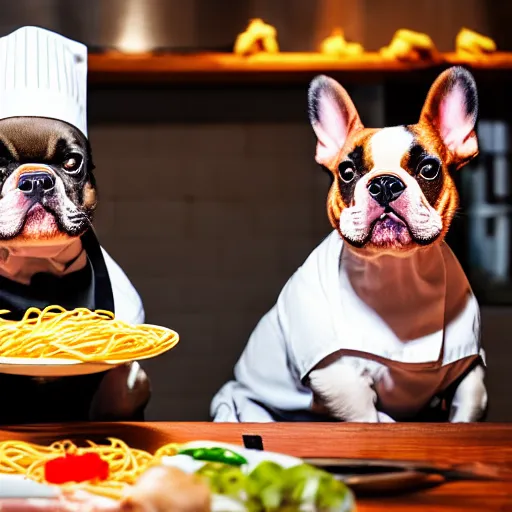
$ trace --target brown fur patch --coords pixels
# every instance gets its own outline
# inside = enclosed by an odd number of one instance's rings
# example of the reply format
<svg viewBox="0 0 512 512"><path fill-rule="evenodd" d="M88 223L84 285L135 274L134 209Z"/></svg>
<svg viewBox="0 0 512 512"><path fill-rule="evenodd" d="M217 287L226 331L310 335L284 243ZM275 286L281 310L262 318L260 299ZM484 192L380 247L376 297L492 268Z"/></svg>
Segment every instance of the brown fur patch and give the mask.
<svg viewBox="0 0 512 512"><path fill-rule="evenodd" d="M4 136L0 132L0 140L1 142L5 148L10 154L14 159L19 159L19 155L17 150L14 144L8 138ZM3 156L7 157L9 155L5 155L5 150L2 147L2 153L4 153L4 154L0 155Z"/></svg>
<svg viewBox="0 0 512 512"><path fill-rule="evenodd" d="M15 179L16 186L18 185L18 181L21 175L24 174L36 173L38 172L45 171L55 177L55 173L49 166L42 164L22 164L14 171L13 175Z"/></svg>
<svg viewBox="0 0 512 512"><path fill-rule="evenodd" d="M47 145L47 151L45 156L47 160L52 160L54 157L57 149L57 145L60 139L60 138L59 134L55 133L50 135Z"/></svg>
<svg viewBox="0 0 512 512"><path fill-rule="evenodd" d="M91 211L95 209L97 204L97 196L95 188L92 187L90 183L87 183L84 188L83 200L83 204L87 209L91 210Z"/></svg>
<svg viewBox="0 0 512 512"><path fill-rule="evenodd" d="M432 205L441 216L443 220L443 232L439 238L443 239L446 233L458 207L459 199L458 193L450 173L453 169L453 160L452 156L443 143L437 131L433 126L424 121L409 127L415 138L426 150L430 154L435 155L442 163L441 171L443 175L442 187L435 201L431 202ZM428 188L425 193L427 196Z"/></svg>
<svg viewBox="0 0 512 512"><path fill-rule="evenodd" d="M363 128L350 135L332 166L328 167L329 171L333 174L333 182L329 191L327 201L327 209L328 217L333 228L339 230L339 220L342 210L352 204L355 185L360 177L369 171L373 166L373 161L369 145L369 140L379 129L373 129ZM342 181L339 175L339 164L349 159L355 163L356 178L350 183L346 183ZM354 158L349 158L350 154L354 152L358 148L362 148L362 155L361 162L354 161Z"/></svg>
<svg viewBox="0 0 512 512"><path fill-rule="evenodd" d="M452 177L449 174L445 177L443 193L435 206L434 206L443 219L443 229L439 239L442 240L446 235L455 214L458 208L459 202L459 196Z"/></svg>
<svg viewBox="0 0 512 512"><path fill-rule="evenodd" d="M432 126L425 123L411 125L406 127L413 135L418 144L424 148L428 154L436 156L444 163L444 166L449 167L450 163L449 154L439 136L437 132Z"/></svg>
<svg viewBox="0 0 512 512"><path fill-rule="evenodd" d="M38 160L45 157L48 153L48 141L56 138L52 130L54 123L50 120L38 120L37 129L38 136L34 137L35 128L33 123L21 123L19 118L10 118L2 121L3 131L9 134L9 138L7 142L11 153L18 159L21 155L28 160Z"/></svg>

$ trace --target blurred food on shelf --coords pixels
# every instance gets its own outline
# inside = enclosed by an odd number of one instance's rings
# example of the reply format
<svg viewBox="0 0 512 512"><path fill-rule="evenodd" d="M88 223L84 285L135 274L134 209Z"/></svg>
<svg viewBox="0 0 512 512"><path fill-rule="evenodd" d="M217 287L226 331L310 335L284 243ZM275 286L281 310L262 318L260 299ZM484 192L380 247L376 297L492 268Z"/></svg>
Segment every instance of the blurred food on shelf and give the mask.
<svg viewBox="0 0 512 512"><path fill-rule="evenodd" d="M407 29L401 29L395 32L389 44L376 51L365 48L362 43L347 40L342 26L333 25L331 33L321 41L316 51L284 51L280 48L277 29L262 18L251 18L245 30L237 35L233 48L228 47L218 51L203 50L181 51L167 47L148 53L128 54L117 51L89 55L90 80L93 84L167 82L214 82L226 80L236 83L247 81L253 83L299 81L310 79L313 74L344 72L344 81L360 82L361 73L391 73L414 72L436 66L468 65L477 70L493 70L512 73L512 52L498 51L495 42L490 38L463 27L455 37L455 48L448 52L440 52L429 35Z"/></svg>
<svg viewBox="0 0 512 512"><path fill-rule="evenodd" d="M456 49L456 53L465 57L481 57L497 51L496 43L490 38L466 28L462 28L457 35L455 43Z"/></svg>
<svg viewBox="0 0 512 512"><path fill-rule="evenodd" d="M272 26L265 23L261 18L251 19L246 30L237 36L234 47L235 54L245 56L261 53L279 53L279 47L277 37L277 30Z"/></svg>
<svg viewBox="0 0 512 512"><path fill-rule="evenodd" d="M412 62L437 60L439 57L439 53L430 37L426 34L420 33L405 29L400 29L394 35L391 42L388 46L381 48L380 53L383 58Z"/></svg>
<svg viewBox="0 0 512 512"><path fill-rule="evenodd" d="M343 30L339 28L335 28L332 32L330 36L323 40L320 47L320 52L323 54L339 58L344 57L358 56L364 53L364 49L362 45L358 43L350 42L346 41Z"/></svg>

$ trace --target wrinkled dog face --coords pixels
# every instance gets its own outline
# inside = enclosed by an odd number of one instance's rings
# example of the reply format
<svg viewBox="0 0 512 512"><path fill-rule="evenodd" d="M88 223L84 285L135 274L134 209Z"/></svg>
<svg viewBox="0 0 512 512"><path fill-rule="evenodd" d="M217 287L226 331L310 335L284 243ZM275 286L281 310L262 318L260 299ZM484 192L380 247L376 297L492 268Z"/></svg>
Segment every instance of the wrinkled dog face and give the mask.
<svg viewBox="0 0 512 512"><path fill-rule="evenodd" d="M19 117L0 121L0 241L7 240L14 244L50 244L81 235L90 226L92 214L96 205L96 195L89 144L84 136L72 126L59 121L42 118Z"/></svg>
<svg viewBox="0 0 512 512"><path fill-rule="evenodd" d="M328 213L332 224L348 243L369 253L407 253L442 239L447 231L458 205L458 197L451 174L478 154L478 146L474 130L477 113L477 95L475 82L470 73L461 68L451 68L440 75L431 88L417 124L383 129L369 129L364 127L348 94L336 81L324 76L317 77L310 86L309 95L310 120L318 139L316 161L333 173L334 179L328 198Z"/></svg>

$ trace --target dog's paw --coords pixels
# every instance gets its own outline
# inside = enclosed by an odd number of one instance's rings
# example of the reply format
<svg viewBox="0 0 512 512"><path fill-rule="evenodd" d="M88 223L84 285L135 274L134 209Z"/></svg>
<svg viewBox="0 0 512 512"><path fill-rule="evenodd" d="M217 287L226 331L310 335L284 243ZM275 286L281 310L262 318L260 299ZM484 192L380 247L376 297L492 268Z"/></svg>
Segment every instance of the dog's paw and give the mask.
<svg viewBox="0 0 512 512"><path fill-rule="evenodd" d="M393 419L388 415L380 411L376 414L378 414L378 422L381 423L395 423L395 420Z"/></svg>
<svg viewBox="0 0 512 512"><path fill-rule="evenodd" d="M483 367L479 366L471 371L462 381L456 390L451 408L450 418L450 422L455 423L467 423L479 421L483 416L487 410L488 396L484 381L485 373Z"/></svg>
<svg viewBox="0 0 512 512"><path fill-rule="evenodd" d="M345 422L378 422L378 415L375 407L376 397L372 379L366 375L362 375L349 365L337 362L324 368L313 371L310 375L310 384L315 394L321 397L330 416Z"/></svg>
<svg viewBox="0 0 512 512"><path fill-rule="evenodd" d="M144 409L148 402L151 394L150 382L145 372L140 366L138 362L122 365L115 368L106 373L94 397L91 407L90 415L92 420L97 421L128 421L133 419Z"/></svg>

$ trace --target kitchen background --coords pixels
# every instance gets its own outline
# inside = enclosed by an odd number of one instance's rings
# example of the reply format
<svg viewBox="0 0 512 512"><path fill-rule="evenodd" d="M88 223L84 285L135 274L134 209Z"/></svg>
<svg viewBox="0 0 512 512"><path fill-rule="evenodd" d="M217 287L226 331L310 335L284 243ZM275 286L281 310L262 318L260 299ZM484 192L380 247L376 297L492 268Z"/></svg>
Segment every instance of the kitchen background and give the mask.
<svg viewBox="0 0 512 512"><path fill-rule="evenodd" d="M307 79L270 85L242 84L91 84L89 95L90 133L101 196L96 225L103 244L129 275L143 297L148 322L170 326L181 334L182 341L171 353L144 364L152 378L153 398L146 417L151 420L208 420L210 398L231 375L232 368L257 321L272 305L284 283L330 230L325 211L325 197L331 181L313 162L315 140L306 116ZM261 17L276 27L282 51L313 51L335 26L344 27L347 38L360 42L370 51L389 43L396 29L407 28L428 33L441 51L452 51L456 34L463 25L494 38L500 50L512 50L510 2L489 2L485 0L285 0L19 0L0 0L0 31L2 35L28 23L42 26L87 43L93 52L102 50L231 51L234 39L252 17ZM510 281L510 210L509 165L512 73L477 72L481 98L480 132L482 155L458 177L464 204L449 240L470 275L482 303L483 339L489 361L490 421L512 421L512 409L508 389L512 365L512 289ZM401 124L415 122L428 89L438 71L375 77L359 81L346 72L337 76L349 89L366 125Z"/></svg>

